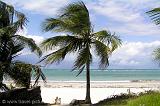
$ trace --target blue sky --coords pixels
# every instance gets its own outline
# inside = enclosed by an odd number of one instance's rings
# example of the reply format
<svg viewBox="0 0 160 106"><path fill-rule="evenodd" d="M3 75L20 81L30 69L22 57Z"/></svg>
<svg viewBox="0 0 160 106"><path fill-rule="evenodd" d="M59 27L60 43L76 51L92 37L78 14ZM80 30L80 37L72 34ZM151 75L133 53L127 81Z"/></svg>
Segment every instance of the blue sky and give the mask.
<svg viewBox="0 0 160 106"><path fill-rule="evenodd" d="M110 58L110 64L109 68L159 68L153 59L152 53L154 49L160 46L160 32L159 27L152 23L149 17L145 12L153 8L160 6L160 0L83 0L88 8L89 9L91 21L94 26L96 32L97 31L104 29L114 32L123 40L123 44L120 48L116 50ZM31 37L39 44L43 40L49 37L59 35L59 33L42 32L41 26L43 21L47 18L51 17L55 17L59 9L64 6L72 2L75 2L79 0L1 0L8 3L14 6L18 11L23 12L27 16L29 21L25 29L19 33L27 37ZM67 57L60 65L56 64L48 65L47 68L71 68L76 55L71 54L67 56ZM30 63L36 63L39 59L36 55L32 54L27 50L24 50L19 58L17 58ZM98 60L97 56L94 54L94 60L91 68L97 68Z"/></svg>

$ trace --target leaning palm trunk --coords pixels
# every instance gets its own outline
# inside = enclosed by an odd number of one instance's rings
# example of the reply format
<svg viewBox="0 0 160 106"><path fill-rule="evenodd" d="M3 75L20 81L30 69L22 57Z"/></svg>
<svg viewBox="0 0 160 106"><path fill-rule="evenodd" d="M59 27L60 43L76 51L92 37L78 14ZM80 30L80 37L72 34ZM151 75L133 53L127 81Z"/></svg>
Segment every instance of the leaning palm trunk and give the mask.
<svg viewBox="0 0 160 106"><path fill-rule="evenodd" d="M86 65L86 94L85 103L90 104L91 104L90 91L90 65L89 61Z"/></svg>

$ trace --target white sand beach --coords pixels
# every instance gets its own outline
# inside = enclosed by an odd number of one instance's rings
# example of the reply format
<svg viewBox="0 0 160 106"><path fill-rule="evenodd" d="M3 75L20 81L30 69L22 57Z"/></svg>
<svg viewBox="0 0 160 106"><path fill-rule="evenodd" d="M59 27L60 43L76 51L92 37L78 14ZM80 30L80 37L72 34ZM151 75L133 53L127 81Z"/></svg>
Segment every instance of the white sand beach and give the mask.
<svg viewBox="0 0 160 106"><path fill-rule="evenodd" d="M91 95L92 103L96 103L113 95L118 95L122 93L128 93L127 89L128 90L129 88L131 92L134 93L138 94L138 93L147 91L148 90L159 90L160 86L160 81L132 81L130 82L126 81L122 82L120 81L118 82L91 82ZM48 103L54 103L55 98L57 97L61 98L61 103L64 104L68 104L74 99L82 100L85 99L86 90L85 86L85 82L49 82L44 85L41 83L42 84L41 91L42 101Z"/></svg>

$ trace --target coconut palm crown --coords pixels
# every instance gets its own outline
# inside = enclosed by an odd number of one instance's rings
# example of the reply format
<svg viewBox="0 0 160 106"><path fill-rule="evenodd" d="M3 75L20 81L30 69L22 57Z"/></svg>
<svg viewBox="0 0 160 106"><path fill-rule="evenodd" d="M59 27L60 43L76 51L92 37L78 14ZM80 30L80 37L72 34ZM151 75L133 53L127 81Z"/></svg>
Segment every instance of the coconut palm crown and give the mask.
<svg viewBox="0 0 160 106"><path fill-rule="evenodd" d="M41 46L44 51L48 51L52 50L53 52L43 57L41 61L45 61L47 65L55 62L59 62L63 60L68 53L78 53L78 56L77 56L73 66L73 70L79 70L77 75L79 75L85 68L86 70L86 78L87 82L86 87L86 97L85 102L90 104L91 103L90 92L90 65L92 62L92 54L91 50L95 51L100 60L100 68L104 68L108 66L109 64L109 57L114 50L118 48L121 44L121 40L114 34L109 33L108 31L104 30L97 32L92 32L94 31L90 20L89 12L87 8L83 2L77 2L70 4L60 10L60 14L55 18L47 18L43 24L43 30L47 32L49 31L66 33L66 35L55 36L47 39L42 42ZM54 49L58 47L57 51Z"/></svg>

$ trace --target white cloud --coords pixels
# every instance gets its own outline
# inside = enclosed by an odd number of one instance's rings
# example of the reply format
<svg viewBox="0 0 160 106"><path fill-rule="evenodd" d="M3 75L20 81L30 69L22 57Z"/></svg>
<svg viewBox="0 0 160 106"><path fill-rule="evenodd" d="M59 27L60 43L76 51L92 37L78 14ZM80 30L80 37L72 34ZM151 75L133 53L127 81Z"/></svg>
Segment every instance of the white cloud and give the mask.
<svg viewBox="0 0 160 106"><path fill-rule="evenodd" d="M154 49L160 46L160 41L154 41L149 43L139 42L126 42L118 49L114 52L110 59L111 64L115 66L125 66L129 67L127 66L134 67L139 67L141 68L151 66L154 64L153 60L153 56L152 54Z"/></svg>
<svg viewBox="0 0 160 106"><path fill-rule="evenodd" d="M152 23L149 17L145 12L151 9L160 5L160 1L156 0L98 0L94 2L88 1L86 4L89 9L90 10L95 12L91 12L89 13L94 13L90 15L93 20L94 20L99 18L95 16L98 14L104 15L106 18L107 26L103 26L105 29L106 27L113 32L117 32L118 33L122 36L131 35L135 36L136 35L141 36L148 35L160 35L160 31L157 26ZM6 2L14 5L18 8L25 10L30 11L30 13L36 13L51 16L55 16L57 13L58 15L58 10L62 7L68 4L72 0L37 0L39 1L33 0L3 0Z"/></svg>
<svg viewBox="0 0 160 106"><path fill-rule="evenodd" d="M22 9L31 11L31 13L34 13L47 15L51 16L56 14L58 9L63 6L67 4L68 4L69 0L4 0L4 1L17 7Z"/></svg>
<svg viewBox="0 0 160 106"><path fill-rule="evenodd" d="M110 64L109 68L158 68L158 64L156 64L153 60L153 56L152 54L154 49L155 49L160 46L160 41L155 41L147 43L141 42L126 42L119 48L115 51L109 59L110 60ZM64 63L67 68L72 68L74 62L76 58L77 54L73 54L71 53L72 54L67 55L64 61L59 65L55 64L49 65L51 67L64 67ZM94 51L92 51L93 57L93 64L90 66L93 68L98 68L99 60L98 61L98 56L95 55ZM27 51L25 51L23 52L24 54L22 54L27 56L28 55L32 53L25 54L27 53ZM48 52L44 54L46 55ZM28 58L32 59L29 57L28 57ZM37 60L38 62L38 59Z"/></svg>
<svg viewBox="0 0 160 106"><path fill-rule="evenodd" d="M16 33L22 36L24 36L28 38L32 38L38 46L39 46L39 45L44 39L44 37L36 35L30 35L29 36L28 31L24 26L23 30L20 30ZM19 53L22 55L28 55L32 54L28 49L24 49Z"/></svg>
<svg viewBox="0 0 160 106"><path fill-rule="evenodd" d="M112 31L120 33L122 35L144 35L160 35L160 31L157 26L152 23L151 22L149 17L145 12L159 5L160 5L160 2L157 0L118 0L108 0L106 1L102 0L98 0L98 2L96 2L88 4L89 9L95 12L95 14L100 14L105 16L106 17L107 27Z"/></svg>
<svg viewBox="0 0 160 106"><path fill-rule="evenodd" d="M30 35L29 36L28 31L24 26L24 29L22 30L20 30L16 33L23 36L24 36L28 38L32 38L35 42L35 43L39 45L44 39L44 37L36 35Z"/></svg>

